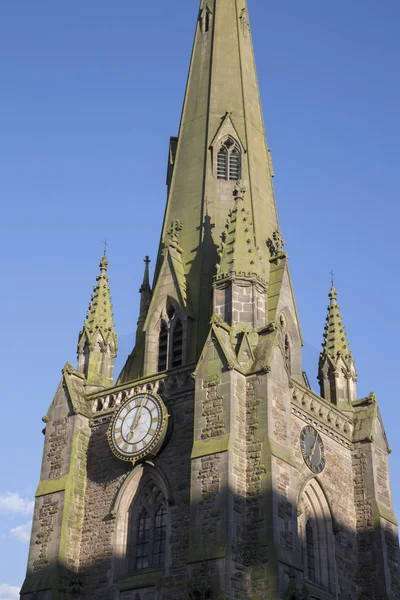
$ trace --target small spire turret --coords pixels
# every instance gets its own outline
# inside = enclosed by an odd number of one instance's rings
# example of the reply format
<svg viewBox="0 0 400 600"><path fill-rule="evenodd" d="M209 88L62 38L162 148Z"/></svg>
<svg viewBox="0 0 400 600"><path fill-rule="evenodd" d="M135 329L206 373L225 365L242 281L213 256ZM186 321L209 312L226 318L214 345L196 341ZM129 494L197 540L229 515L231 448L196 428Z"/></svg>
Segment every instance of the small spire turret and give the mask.
<svg viewBox="0 0 400 600"><path fill-rule="evenodd" d="M245 195L246 191L242 185L238 184L234 192L235 202L234 207L230 210L225 229L221 235L222 241L218 251L221 260L217 266L217 274L214 278L214 313L229 325L234 327L235 331L243 331L249 327L258 328L266 325L266 292L267 286L265 270L259 249L256 244L254 227L251 217L251 211L247 209Z"/></svg>
<svg viewBox="0 0 400 600"><path fill-rule="evenodd" d="M266 276L259 250L256 245L254 228L250 213L245 204L246 189L239 184L234 191L235 203L234 207L229 212L229 217L226 223L225 229L221 235L222 241L218 253L220 256L220 262L217 268L217 279L235 276L255 276L265 282Z"/></svg>
<svg viewBox="0 0 400 600"><path fill-rule="evenodd" d="M108 266L108 261L105 252L100 262L100 273L97 277L86 318L78 340L78 370L85 374L90 391L108 387L112 385L114 364L118 347L118 340L114 325L109 282L109 278L107 274Z"/></svg>
<svg viewBox="0 0 400 600"><path fill-rule="evenodd" d="M319 372L318 376L321 390L321 396L339 406L344 404L347 405L356 399L356 388L357 374L355 368L354 360L351 352L340 312L340 308L337 302L337 291L333 285L333 281L329 294L330 302L327 315L323 342L319 362Z"/></svg>

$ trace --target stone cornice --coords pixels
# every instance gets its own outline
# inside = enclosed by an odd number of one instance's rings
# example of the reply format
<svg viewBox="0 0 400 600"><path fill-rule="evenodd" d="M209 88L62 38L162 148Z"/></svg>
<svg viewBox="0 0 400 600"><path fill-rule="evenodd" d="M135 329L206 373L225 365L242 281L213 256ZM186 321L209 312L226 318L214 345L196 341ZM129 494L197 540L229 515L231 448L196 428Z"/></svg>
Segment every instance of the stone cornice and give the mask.
<svg viewBox="0 0 400 600"><path fill-rule="evenodd" d="M341 411L295 381L292 396L292 413L303 419L307 423L313 424L319 430L347 448L351 449L353 444L353 434L354 426L352 420Z"/></svg>
<svg viewBox="0 0 400 600"><path fill-rule="evenodd" d="M136 393L151 392L160 394L167 399L173 394L174 398L194 389L194 382L192 376L193 364L182 369L182 368L166 373L161 373L126 384L122 386L117 386L92 395L87 399L91 404L92 412L94 416L106 415L107 413L111 413L129 397Z"/></svg>

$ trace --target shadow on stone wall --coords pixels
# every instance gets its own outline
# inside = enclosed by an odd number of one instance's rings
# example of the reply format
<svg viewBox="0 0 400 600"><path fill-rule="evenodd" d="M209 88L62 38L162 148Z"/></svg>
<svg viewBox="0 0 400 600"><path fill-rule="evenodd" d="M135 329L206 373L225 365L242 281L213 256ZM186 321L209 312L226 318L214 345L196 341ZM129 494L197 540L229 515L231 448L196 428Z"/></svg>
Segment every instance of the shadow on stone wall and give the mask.
<svg viewBox="0 0 400 600"><path fill-rule="evenodd" d="M240 600L261 599L278 600L337 599L344 600L400 600L400 589L398 579L398 539L391 528L367 527L356 534L341 525L340 515L336 515L336 522L332 524L331 538L325 539L320 532L327 526L324 520L314 522L314 548L308 547L306 531L302 527L297 536L296 516L301 520L300 508L273 494L263 496L244 499L230 496L233 502L236 539L228 536L219 540L221 547L226 547L226 557L207 557L207 547L203 548L202 557L193 562L189 533L185 538L184 547L185 561L174 561L176 548L172 548L171 560L165 573L158 571L133 571L122 581L114 581L114 574L122 571L124 567L120 562L113 560L110 542L104 544L98 535L92 535L93 560L76 572L60 564L53 565L46 570L28 574L21 596L24 600L83 599L109 600L120 598L127 600L156 600L158 591L162 589L162 600L223 600L233 598ZM180 526L181 507L172 507L170 511L172 519L169 543L173 546L173 531ZM110 513L102 522L112 538L115 519ZM271 507L277 507L279 530L272 528ZM329 549L325 544L333 546L334 557L329 558ZM310 556L314 556L314 563L310 564Z"/></svg>

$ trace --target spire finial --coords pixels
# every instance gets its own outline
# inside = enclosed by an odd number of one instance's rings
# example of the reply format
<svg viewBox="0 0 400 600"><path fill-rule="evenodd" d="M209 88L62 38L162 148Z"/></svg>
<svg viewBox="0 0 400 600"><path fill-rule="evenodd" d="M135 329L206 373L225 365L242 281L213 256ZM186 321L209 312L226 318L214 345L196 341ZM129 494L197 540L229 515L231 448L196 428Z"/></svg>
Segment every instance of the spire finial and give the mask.
<svg viewBox="0 0 400 600"><path fill-rule="evenodd" d="M107 247L110 245L107 243L107 239L106 238L103 242L104 246L104 256L108 255L107 254Z"/></svg>
<svg viewBox="0 0 400 600"><path fill-rule="evenodd" d="M334 288L334 278L335 274L333 270L330 271L331 279L331 287Z"/></svg>

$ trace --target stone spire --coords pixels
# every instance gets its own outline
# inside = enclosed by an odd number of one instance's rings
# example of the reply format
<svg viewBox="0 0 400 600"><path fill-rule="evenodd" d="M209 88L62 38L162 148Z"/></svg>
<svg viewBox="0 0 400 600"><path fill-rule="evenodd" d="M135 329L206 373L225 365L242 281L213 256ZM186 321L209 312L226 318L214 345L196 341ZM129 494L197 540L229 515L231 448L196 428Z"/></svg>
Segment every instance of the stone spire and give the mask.
<svg viewBox="0 0 400 600"><path fill-rule="evenodd" d="M340 308L337 302L337 292L332 284L329 294L330 302L326 319L325 332L319 362L319 372L318 376L320 384L321 396L333 403L339 406L346 406L356 399L356 387L357 375L353 358L346 335L345 330L340 312Z"/></svg>
<svg viewBox="0 0 400 600"><path fill-rule="evenodd" d="M97 277L86 318L78 340L78 370L86 375L88 392L111 386L113 382L113 372L118 343L113 318L109 281L107 274L108 262L105 253L100 262L100 273Z"/></svg>
<svg viewBox="0 0 400 600"><path fill-rule="evenodd" d="M179 238L185 275L192 300L195 324L191 334L192 360L197 360L208 332L213 279L218 261L217 251L229 209L234 207L233 191L239 179L247 191L247 205L254 224L255 245L259 246L267 280L269 271L269 254L265 241L278 227L272 180L272 164L265 136L249 19L246 0L201 0L200 9L178 138L173 139L170 147L168 175L169 191L164 223L153 288L155 291L163 260L163 252L168 235L168 227L175 219L179 219L183 227ZM235 150L238 161L222 175L218 168L218 154L222 147L229 153Z"/></svg>
<svg viewBox="0 0 400 600"><path fill-rule="evenodd" d="M175 301L181 310L180 317L187 325L184 335L185 363L197 363L207 338L213 313L236 329L266 327L269 314L280 308L279 295L282 286L289 287L290 303L294 303L289 271L279 256L272 261L267 240L273 239L279 227L274 195L272 162L266 139L246 0L201 0L178 137L171 138L168 156L167 202L152 286L152 298L143 329L145 336L140 348L138 343L124 366L119 381L131 381L139 376L156 373L160 317L168 302ZM229 299L229 294L238 299L237 310ZM234 283L224 276L236 272ZM220 242L224 236L224 248L221 254ZM226 229L228 213L230 225ZM239 271L243 280L239 284Z"/></svg>

